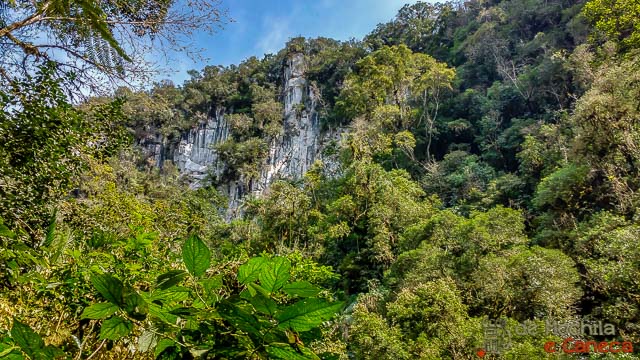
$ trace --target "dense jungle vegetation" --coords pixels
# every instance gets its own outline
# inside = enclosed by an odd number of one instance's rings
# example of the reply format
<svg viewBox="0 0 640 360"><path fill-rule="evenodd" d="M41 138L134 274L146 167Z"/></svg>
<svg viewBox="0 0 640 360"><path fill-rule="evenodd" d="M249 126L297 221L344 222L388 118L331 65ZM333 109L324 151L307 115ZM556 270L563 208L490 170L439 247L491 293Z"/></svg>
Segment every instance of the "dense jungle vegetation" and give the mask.
<svg viewBox="0 0 640 360"><path fill-rule="evenodd" d="M143 92L120 87L111 94L79 101L73 95L90 84L92 73L122 78L135 62L129 44L121 44L114 27L120 21L141 38L158 33L172 1L12 0L0 5L0 106L0 359L473 359L640 358L640 0L475 0L405 5L391 22L380 24L363 39L343 42L325 38L293 38L281 52L227 67L209 65L178 86L166 80ZM259 176L269 141L282 133L283 66L290 55L304 53L308 66L306 76L322 95L320 112L323 127L349 129L332 151L338 171L319 161L301 180L275 182L263 197L245 199L242 216L227 222L222 214L227 203L215 185L233 178L248 181ZM216 148L227 167L208 187L192 190L170 162L160 169L147 163L135 141L157 131L171 140L225 108L233 136ZM502 319L510 327L529 320L542 327L547 319L572 319L578 316L615 325L615 335L591 337L587 340L632 341L634 354L547 354L544 343L564 340L553 333L511 334L510 345L499 354L477 352L488 345L483 320ZM48 57L44 46L34 46L26 27L37 22L61 42L50 45L73 51L91 70Z"/></svg>

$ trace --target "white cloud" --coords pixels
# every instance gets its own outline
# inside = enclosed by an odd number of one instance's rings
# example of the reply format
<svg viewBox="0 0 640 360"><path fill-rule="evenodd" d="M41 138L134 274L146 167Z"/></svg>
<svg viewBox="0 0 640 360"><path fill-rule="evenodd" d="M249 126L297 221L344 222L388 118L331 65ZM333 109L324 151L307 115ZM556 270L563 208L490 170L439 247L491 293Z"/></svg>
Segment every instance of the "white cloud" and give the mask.
<svg viewBox="0 0 640 360"><path fill-rule="evenodd" d="M262 34L256 44L256 49L261 53L267 54L268 53L274 53L283 48L283 47L287 40L291 37L290 33L291 25L291 17L279 17L267 16L263 18Z"/></svg>

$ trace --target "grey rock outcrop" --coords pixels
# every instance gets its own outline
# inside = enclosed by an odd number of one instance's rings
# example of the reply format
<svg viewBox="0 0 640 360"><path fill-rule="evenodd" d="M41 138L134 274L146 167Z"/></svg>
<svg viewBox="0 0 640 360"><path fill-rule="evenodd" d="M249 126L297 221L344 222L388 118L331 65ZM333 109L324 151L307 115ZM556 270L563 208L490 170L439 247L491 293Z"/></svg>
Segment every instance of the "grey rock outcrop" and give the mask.
<svg viewBox="0 0 640 360"><path fill-rule="evenodd" d="M319 91L305 78L306 65L304 54L291 54L288 59L284 69L284 79L282 99L283 107L283 133L270 141L267 161L263 164L260 177L247 183L241 179L220 186L219 190L229 198L229 207L232 211L238 208L242 198L248 194L259 195L265 192L273 182L279 179L298 179L309 170L316 160L322 160L330 163L336 160L323 158L323 150L327 144L339 140L341 129L322 131L318 111L320 99ZM158 138L148 139L144 146L148 155L156 160L156 165L161 167L164 160L172 160L183 176L188 178L193 188L201 187L210 175L219 176L224 170L225 166L214 149L215 145L227 140L230 135L224 109L218 109L213 117L182 135L181 139L177 145L167 146L166 140Z"/></svg>

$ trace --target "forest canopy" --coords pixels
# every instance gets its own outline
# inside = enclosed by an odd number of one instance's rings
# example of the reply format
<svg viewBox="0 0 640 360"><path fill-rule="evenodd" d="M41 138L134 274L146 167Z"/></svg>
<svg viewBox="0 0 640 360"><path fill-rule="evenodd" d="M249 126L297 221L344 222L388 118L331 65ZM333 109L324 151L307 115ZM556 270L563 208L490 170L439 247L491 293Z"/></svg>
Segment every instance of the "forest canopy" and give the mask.
<svg viewBox="0 0 640 360"><path fill-rule="evenodd" d="M380 24L361 40L341 41L324 38L292 38L281 51L228 66L208 66L191 72L183 85L164 80L141 90L125 86L114 87L109 94L74 102L73 92L104 76L115 79L134 71L138 46L155 37L180 48L191 31L209 31L226 17L216 1L176 9L173 1L13 1L0 5L0 339L0 359L477 359L519 359L576 358L640 358L640 28L639 0L479 0L406 4L390 22ZM302 61L304 83L316 97L313 110L323 131L340 131L339 138L324 149L326 156L298 178L276 180L258 196L246 193L239 205L223 191L231 183L248 187L263 177L274 145L288 132L284 113L300 118L311 111L304 101L287 110L284 91L291 61ZM145 141L150 137L175 146L192 130L224 117L228 136L212 148L221 166L197 186L169 158L160 165L148 152ZM609 329L577 335L547 328L552 325L576 323ZM49 42L41 45L28 29L31 25L47 33ZM73 60L60 62L49 50L69 51ZM230 217L229 206L240 206Z"/></svg>

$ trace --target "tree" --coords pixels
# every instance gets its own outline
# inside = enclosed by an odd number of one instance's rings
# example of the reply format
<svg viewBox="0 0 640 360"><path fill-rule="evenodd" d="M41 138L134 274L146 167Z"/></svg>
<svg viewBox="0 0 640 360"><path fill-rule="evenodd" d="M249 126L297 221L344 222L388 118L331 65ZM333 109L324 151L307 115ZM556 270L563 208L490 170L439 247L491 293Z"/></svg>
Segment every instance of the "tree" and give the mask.
<svg viewBox="0 0 640 360"><path fill-rule="evenodd" d="M577 256L577 261L585 270L585 290L588 295L583 306L604 319L613 323L631 342L640 339L640 332L636 324L640 319L639 305L640 293L640 284L637 279L640 275L640 247L638 243L640 228L637 223L616 215L610 212L603 211L596 214L579 225L574 232L576 239L574 251Z"/></svg>
<svg viewBox="0 0 640 360"><path fill-rule="evenodd" d="M447 60L448 51L447 46L451 44L453 32L451 28L451 21L455 12L453 2L431 4L427 2L419 1L414 4L406 4L399 11L393 21L385 24L379 24L374 31L365 37L364 42L374 49L378 49L385 45L389 46L405 44L413 51L432 55L441 61Z"/></svg>
<svg viewBox="0 0 640 360"><path fill-rule="evenodd" d="M37 64L44 60L53 61L61 65L60 69L65 72L73 72L77 75L76 85L96 90L99 80L128 81L144 79L151 71L145 64L145 56L154 49L190 50L184 43L196 29L212 33L225 18L225 14L219 9L219 0L179 3L174 0L139 0L122 2L117 0L100 1L90 0L75 1L65 0L11 0L0 6L0 50L3 54L0 64L0 74L5 80L10 81L29 72L33 64Z"/></svg>
<svg viewBox="0 0 640 360"><path fill-rule="evenodd" d="M449 278L441 278L434 281L425 281L414 286L403 288L395 295L395 299L386 304L386 313L391 322L399 326L404 339L414 341L412 352L416 358L425 358L429 359L442 358L450 358L455 359L462 358L467 354L472 353L479 333L477 324L469 318L466 305L464 304L454 281Z"/></svg>
<svg viewBox="0 0 640 360"><path fill-rule="evenodd" d="M345 109L345 113L352 118L358 115L364 115L369 118L377 108L387 104L391 104L397 107L399 111L393 125L398 129L406 128L406 124L402 123L403 118L407 118L408 106L408 93L414 74L412 51L404 45L391 47L384 47L367 56L356 63L356 71L346 79L345 87L337 104Z"/></svg>
<svg viewBox="0 0 640 360"><path fill-rule="evenodd" d="M597 176L607 180L596 193L604 207L614 203L620 212L632 211L637 192L640 188L638 179L640 159L640 124L637 120L640 116L637 100L640 95L640 76L639 67L636 60L627 60L617 64L604 64L596 73L596 78L591 89L577 101L574 114L569 120L576 133L573 144L573 150L579 159L598 172Z"/></svg>
<svg viewBox="0 0 640 360"><path fill-rule="evenodd" d="M325 250L323 257L327 263L334 265L341 270L346 288L349 292L361 290L366 287L366 279L379 279L397 258L399 246L403 241L405 228L426 218L434 211L436 199L422 199L424 193L416 183L411 180L409 174L403 170L386 171L378 164L368 161L354 161L340 181L334 185L339 190L331 195L323 209L324 215L318 223L319 230L324 234L322 239Z"/></svg>
<svg viewBox="0 0 640 360"><path fill-rule="evenodd" d="M426 173L422 181L426 190L431 193L438 194L443 201L449 205L462 205L476 202L487 197L485 191L486 191L490 181L496 177L494 169L485 163L479 160L477 156L461 151L454 151L447 154L442 161L433 164Z"/></svg>
<svg viewBox="0 0 640 360"><path fill-rule="evenodd" d="M519 320L547 318L562 318L574 315L577 303L582 294L580 289L577 285L580 278L574 262L559 250L546 249L535 246L529 249L525 248L514 248L500 255L492 254L481 259L472 277L475 296L472 302L476 308L493 318L498 318L505 315Z"/></svg>
<svg viewBox="0 0 640 360"><path fill-rule="evenodd" d="M373 125L369 127L382 133L400 135L399 148L403 150L409 158L415 161L413 150L411 134L397 134L425 123L425 136L427 140L427 147L430 147L440 104L447 89L452 89L451 84L455 75L454 70L426 55L412 52L405 44L391 47L385 46L362 59L356 63L356 71L347 77L344 88L336 104L347 117L355 118L360 116ZM420 106L418 117L415 113L412 104ZM428 161L431 154L427 149Z"/></svg>
<svg viewBox="0 0 640 360"><path fill-rule="evenodd" d="M597 31L594 35L598 39L611 40L618 44L621 52L640 47L640 24L637 19L640 18L640 0L591 0L584 5L583 13L587 18L595 27Z"/></svg>
<svg viewBox="0 0 640 360"><path fill-rule="evenodd" d="M87 156L103 154L110 157L121 140L123 119L119 101L94 107L91 111L83 112L69 105L58 81L53 79L54 66L48 66L40 69L36 75L14 83L8 91L0 91L0 215L13 229L26 231L34 242L39 241L54 211L56 203L71 190L86 161Z"/></svg>
<svg viewBox="0 0 640 360"><path fill-rule="evenodd" d="M426 149L426 162L432 161L430 150L438 113L446 90L452 90L452 82L455 76L455 71L443 63L438 62L430 56L422 54L415 54L415 64L418 75L414 81L412 90L421 106L421 114L416 126L419 127L424 120L425 136L427 140Z"/></svg>

